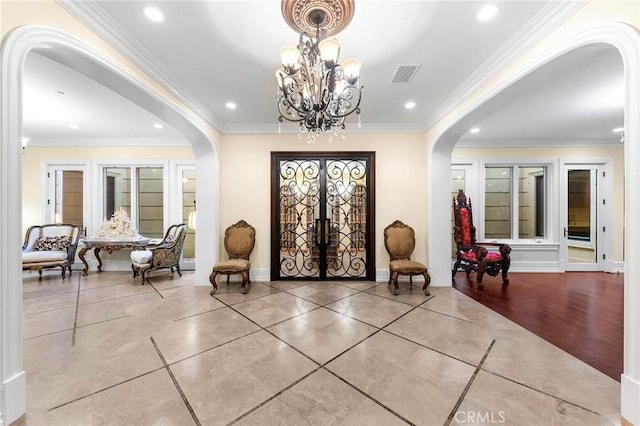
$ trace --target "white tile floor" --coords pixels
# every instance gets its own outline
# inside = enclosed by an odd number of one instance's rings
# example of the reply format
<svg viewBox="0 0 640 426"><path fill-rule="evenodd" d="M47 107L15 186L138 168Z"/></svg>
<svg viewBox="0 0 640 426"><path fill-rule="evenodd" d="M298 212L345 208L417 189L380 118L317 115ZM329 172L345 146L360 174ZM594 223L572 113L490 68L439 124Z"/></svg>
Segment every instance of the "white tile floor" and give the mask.
<svg viewBox="0 0 640 426"><path fill-rule="evenodd" d="M209 295L210 287L193 286L193 273L173 277L163 270L150 275L151 285L142 285L128 273L74 274L63 281L55 271L47 271L40 282L37 274L24 274L24 359L27 376L28 411L16 425L221 425L226 424L259 425L446 425L450 424L587 425L620 424L620 384L453 289L431 287L432 297L425 296L419 285L400 284L401 295L393 296L386 284L367 282L293 282L253 283L248 294L240 295L239 284L221 285L214 298Z"/></svg>

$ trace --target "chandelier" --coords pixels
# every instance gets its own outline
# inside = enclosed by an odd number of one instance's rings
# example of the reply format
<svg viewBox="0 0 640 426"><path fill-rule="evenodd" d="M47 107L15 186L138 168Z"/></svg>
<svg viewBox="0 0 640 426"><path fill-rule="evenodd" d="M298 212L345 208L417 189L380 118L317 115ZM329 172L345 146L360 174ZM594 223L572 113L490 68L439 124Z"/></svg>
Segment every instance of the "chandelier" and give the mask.
<svg viewBox="0 0 640 426"><path fill-rule="evenodd" d="M278 120L280 124L285 120L299 123L301 132L308 133L307 142L314 142L317 135L324 132L332 132L336 137L338 131L344 131L346 117L353 113L360 114L361 88L359 76L361 62L356 59L348 59L339 65L340 43L335 39L328 36L341 30L348 24L353 14L353 0L314 1L310 0L283 0L282 9L285 19L300 35L298 46L286 46L279 50L283 66L275 72L278 85L277 94ZM357 125L361 126L360 117Z"/></svg>

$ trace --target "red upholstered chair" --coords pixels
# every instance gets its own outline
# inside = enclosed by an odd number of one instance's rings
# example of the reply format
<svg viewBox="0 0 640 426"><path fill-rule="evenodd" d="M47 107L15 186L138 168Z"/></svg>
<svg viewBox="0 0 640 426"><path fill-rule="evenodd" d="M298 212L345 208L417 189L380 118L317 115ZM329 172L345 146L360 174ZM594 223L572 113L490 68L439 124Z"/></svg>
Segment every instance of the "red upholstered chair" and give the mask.
<svg viewBox="0 0 640 426"><path fill-rule="evenodd" d="M456 252L457 258L452 270L452 279L459 268L465 271L468 278L471 272L477 272L477 282L478 288L483 288L482 280L485 273L495 277L501 271L504 286L509 283L507 275L510 265L510 254L511 250L510 245L499 243L476 242L476 229L473 223L471 200L467 198L463 191L459 190L458 196L453 198L454 228L454 237L457 248ZM497 251L489 251L486 247L496 247Z"/></svg>

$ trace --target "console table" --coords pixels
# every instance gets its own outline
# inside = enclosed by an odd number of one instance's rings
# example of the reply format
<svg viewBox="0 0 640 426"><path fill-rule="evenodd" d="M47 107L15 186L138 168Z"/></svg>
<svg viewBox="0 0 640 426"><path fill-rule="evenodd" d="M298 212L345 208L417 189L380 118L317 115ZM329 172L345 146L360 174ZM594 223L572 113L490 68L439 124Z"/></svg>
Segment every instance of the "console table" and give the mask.
<svg viewBox="0 0 640 426"><path fill-rule="evenodd" d="M85 254L89 251L93 249L96 258L98 262L98 272L102 272L102 260L99 255L100 252L104 250L110 254L115 251L126 249L136 250L143 249L151 242L151 239L142 237L135 238L125 238L121 239L103 238L89 238L81 239L80 243L82 246L78 254L78 256L83 263L83 276L88 275L89 266L85 259Z"/></svg>

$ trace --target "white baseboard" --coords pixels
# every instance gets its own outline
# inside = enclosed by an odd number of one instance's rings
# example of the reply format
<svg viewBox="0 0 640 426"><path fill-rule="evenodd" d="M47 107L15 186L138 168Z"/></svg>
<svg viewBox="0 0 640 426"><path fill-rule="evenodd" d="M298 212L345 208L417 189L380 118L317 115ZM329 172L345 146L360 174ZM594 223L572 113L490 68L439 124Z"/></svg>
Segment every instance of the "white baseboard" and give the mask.
<svg viewBox="0 0 640 426"><path fill-rule="evenodd" d="M250 277L252 282L270 282L270 269L264 268L252 268L250 271ZM229 275L229 283L237 283L241 282L241 275ZM208 282L204 283L196 283L196 285L204 286L208 286L212 285ZM226 276L223 278L217 278L216 281L220 284L223 279L226 283Z"/></svg>
<svg viewBox="0 0 640 426"><path fill-rule="evenodd" d="M606 260L604 262L604 270L605 272L614 273L624 273L624 262L620 261Z"/></svg>
<svg viewBox="0 0 640 426"><path fill-rule="evenodd" d="M633 425L640 425L640 383L623 374L621 378L621 416Z"/></svg>
<svg viewBox="0 0 640 426"><path fill-rule="evenodd" d="M250 276L252 281L263 282L270 282L270 269L268 268L252 268L250 271Z"/></svg>
<svg viewBox="0 0 640 426"><path fill-rule="evenodd" d="M1 394L3 399L2 406L6 412L1 413L1 417L4 421L4 424L8 425L20 418L26 411L26 378L25 371L23 371L10 379L2 383L2 390Z"/></svg>
<svg viewBox="0 0 640 426"><path fill-rule="evenodd" d="M562 272L562 264L558 261L514 261L512 260L509 272L543 273Z"/></svg>

